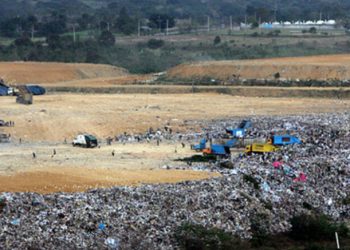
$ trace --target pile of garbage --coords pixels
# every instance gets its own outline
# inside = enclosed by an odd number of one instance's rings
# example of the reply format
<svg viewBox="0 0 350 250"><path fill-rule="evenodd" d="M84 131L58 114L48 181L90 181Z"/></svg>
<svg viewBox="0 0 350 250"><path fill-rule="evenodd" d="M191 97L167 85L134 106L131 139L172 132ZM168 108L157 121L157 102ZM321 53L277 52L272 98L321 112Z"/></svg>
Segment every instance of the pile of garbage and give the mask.
<svg viewBox="0 0 350 250"><path fill-rule="evenodd" d="M253 127L247 136L264 138L272 132L276 133L288 131L303 139L304 144L282 147L279 151L266 155L254 155L232 154L231 159L224 160L230 162L230 168L222 168L223 161L208 163L197 163L189 166L182 162L185 168L208 171L219 171L223 176L207 180L197 181L188 181L176 184L158 185L144 185L137 187L118 187L71 194L63 193L44 195L29 193L0 193L0 245L7 249L43 248L48 249L86 248L101 249L170 249L178 247L174 237L175 230L183 223L188 222L210 227L216 227L246 239L252 238L252 227L259 227L270 233L284 232L290 229L290 218L298 214L313 211L321 212L338 221L344 221L350 217L349 187L350 183L350 113L279 117L252 117ZM220 138L224 127L235 125L236 119L200 123L206 128L202 135L209 134L216 138Z"/></svg>

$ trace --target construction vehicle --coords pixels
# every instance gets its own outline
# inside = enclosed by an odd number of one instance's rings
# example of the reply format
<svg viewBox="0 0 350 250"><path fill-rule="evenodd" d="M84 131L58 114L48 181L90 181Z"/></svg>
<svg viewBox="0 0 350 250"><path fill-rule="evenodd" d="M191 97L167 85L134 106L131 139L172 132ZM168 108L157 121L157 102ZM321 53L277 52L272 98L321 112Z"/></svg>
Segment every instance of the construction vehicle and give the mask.
<svg viewBox="0 0 350 250"><path fill-rule="evenodd" d="M267 141L267 143L254 143L250 145L247 145L246 148L245 152L248 154L253 153L265 153L277 151L279 146L282 146L296 144L301 144L302 142L300 139L295 136L287 135L272 135Z"/></svg>
<svg viewBox="0 0 350 250"><path fill-rule="evenodd" d="M75 138L74 139L72 143L73 146L76 146L88 148L93 148L98 146L98 142L96 138L92 135L88 134L80 134Z"/></svg>
<svg viewBox="0 0 350 250"><path fill-rule="evenodd" d="M300 139L295 136L287 135L287 134L285 135L274 135L270 138L268 139L268 143L276 146L280 146L296 144L301 144L302 142Z"/></svg>
<svg viewBox="0 0 350 250"><path fill-rule="evenodd" d="M197 151L195 152L199 152L205 149L207 141L206 139L201 139L199 143L200 144L195 145L191 145L191 149Z"/></svg>
<svg viewBox="0 0 350 250"><path fill-rule="evenodd" d="M228 128L225 129L227 133L233 136L233 137L237 137L239 138L244 137L246 132L252 125L251 121L247 120L243 120L239 125L238 127L234 129Z"/></svg>
<svg viewBox="0 0 350 250"><path fill-rule="evenodd" d="M201 139L200 143L197 145L192 145L191 148L192 149L198 152L202 152L205 155L212 155L223 156L230 155L230 148L232 148L238 145L238 140L235 138L228 141L224 144L210 144L209 147L206 147L207 141L206 139Z"/></svg>
<svg viewBox="0 0 350 250"><path fill-rule="evenodd" d="M0 120L0 127L10 127L11 123L3 120Z"/></svg>
<svg viewBox="0 0 350 250"><path fill-rule="evenodd" d="M254 153L265 153L274 152L278 150L279 148L271 144L267 143L263 144L253 143L253 144L246 146L245 153L249 154Z"/></svg>

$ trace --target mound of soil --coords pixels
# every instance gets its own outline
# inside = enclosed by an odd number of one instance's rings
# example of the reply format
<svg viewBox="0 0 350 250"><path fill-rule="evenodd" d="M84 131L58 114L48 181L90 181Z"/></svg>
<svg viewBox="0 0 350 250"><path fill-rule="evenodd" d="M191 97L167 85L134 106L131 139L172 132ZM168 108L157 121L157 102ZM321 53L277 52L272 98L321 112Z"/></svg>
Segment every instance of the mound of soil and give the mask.
<svg viewBox="0 0 350 250"><path fill-rule="evenodd" d="M183 64L173 68L168 71L167 76L170 79L201 79L206 77L226 81L234 79L274 79L278 72L281 79L302 80L345 80L350 78L350 54L343 54L341 55L331 55L288 58L279 58L248 60L220 61L207 61L188 64Z"/></svg>
<svg viewBox="0 0 350 250"><path fill-rule="evenodd" d="M107 65L85 64L56 63L38 62L0 62L0 77L10 84L25 83L49 83L69 81L106 77L119 77L128 75L128 71L122 68Z"/></svg>

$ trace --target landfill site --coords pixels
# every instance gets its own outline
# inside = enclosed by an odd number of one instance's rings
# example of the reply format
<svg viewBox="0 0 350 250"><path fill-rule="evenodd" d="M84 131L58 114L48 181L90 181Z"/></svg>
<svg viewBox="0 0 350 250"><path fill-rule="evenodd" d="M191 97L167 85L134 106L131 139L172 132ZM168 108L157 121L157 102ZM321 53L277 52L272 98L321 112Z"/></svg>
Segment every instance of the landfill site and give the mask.
<svg viewBox="0 0 350 250"><path fill-rule="evenodd" d="M133 75L120 68L104 65L14 62L0 64L0 198L0 249L256 249L245 244L256 237L256 231L271 235L280 235L291 231L292 218L301 214L319 213L348 228L350 224L350 98L331 97L279 96L240 95L211 92L177 92L177 85L167 87L175 91L154 92L154 86L160 82L156 78L168 72L152 75ZM347 76L350 69L335 63L337 55L322 58L322 65L311 65L315 57L301 59L286 59L278 69L281 59L270 59L263 77L264 63L253 61L251 71L248 60L237 66L238 62L223 62L227 68L217 67L230 72L224 80L244 65L244 71L249 79L267 77L276 72L295 72L288 74L288 81L300 81L301 76L317 78L311 67L329 67L332 73L332 81L342 81L341 92L348 88ZM214 248L184 246L178 229L187 224L196 225L207 229L214 228L240 239L241 245L226 247L219 244ZM181 68L185 68L183 78L195 77L190 74L203 74L203 70L196 71L192 69L199 66L184 64L168 71L181 79ZM334 249L350 249L349 237L335 229ZM122 86L125 92L106 91ZM137 89L153 87L149 93ZM220 76L219 72L212 75L214 80ZM257 64L262 67L256 76ZM318 80L327 81L323 74ZM265 249L284 249L280 246ZM342 55L344 62L350 56ZM303 74L303 62L307 72ZM93 92L96 88L106 90ZM288 60L292 63L286 66Z"/></svg>

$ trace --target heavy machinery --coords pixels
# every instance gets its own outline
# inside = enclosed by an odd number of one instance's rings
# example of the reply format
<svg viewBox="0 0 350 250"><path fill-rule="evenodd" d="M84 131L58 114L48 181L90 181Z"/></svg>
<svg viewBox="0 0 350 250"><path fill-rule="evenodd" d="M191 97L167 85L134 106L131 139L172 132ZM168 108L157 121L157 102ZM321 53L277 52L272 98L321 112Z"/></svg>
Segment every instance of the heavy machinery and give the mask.
<svg viewBox="0 0 350 250"><path fill-rule="evenodd" d="M96 138L92 135L88 134L80 134L75 138L74 139L72 143L73 146L78 146L88 148L93 148L98 146L98 142Z"/></svg>
<svg viewBox="0 0 350 250"><path fill-rule="evenodd" d="M200 144L195 145L191 145L191 149L197 151L195 152L199 152L205 149L207 141L206 139L201 139L199 143Z"/></svg>
<svg viewBox="0 0 350 250"><path fill-rule="evenodd" d="M271 144L267 143L263 144L253 143L253 144L246 146L245 153L249 154L254 153L265 153L274 152L278 150L279 148Z"/></svg>
<svg viewBox="0 0 350 250"><path fill-rule="evenodd" d="M191 148L192 149L198 152L202 152L205 155L212 155L223 156L230 155L230 148L232 148L238 145L238 140L235 138L228 141L224 144L210 144L209 147L206 147L207 141L206 139L201 139L200 143L197 145L192 145Z"/></svg>
<svg viewBox="0 0 350 250"><path fill-rule="evenodd" d="M3 121L5 120L0 120L0 127L10 127L11 126L11 122Z"/></svg>
<svg viewBox="0 0 350 250"><path fill-rule="evenodd" d="M287 135L287 134L285 135L274 135L270 138L268 139L268 143L273 145L280 146L296 144L301 144L302 142L300 139L295 136Z"/></svg>
<svg viewBox="0 0 350 250"><path fill-rule="evenodd" d="M234 137L238 137L239 138L244 137L247 130L248 129L252 126L252 122L248 120L243 120L239 125L238 127L233 129L231 128L226 128L226 132Z"/></svg>
<svg viewBox="0 0 350 250"><path fill-rule="evenodd" d="M277 151L279 146L282 146L296 144L301 144L302 142L300 139L295 136L287 135L274 135L270 137L267 141L267 143L254 143L250 145L246 146L246 150L244 151L248 154L253 153L265 153Z"/></svg>

